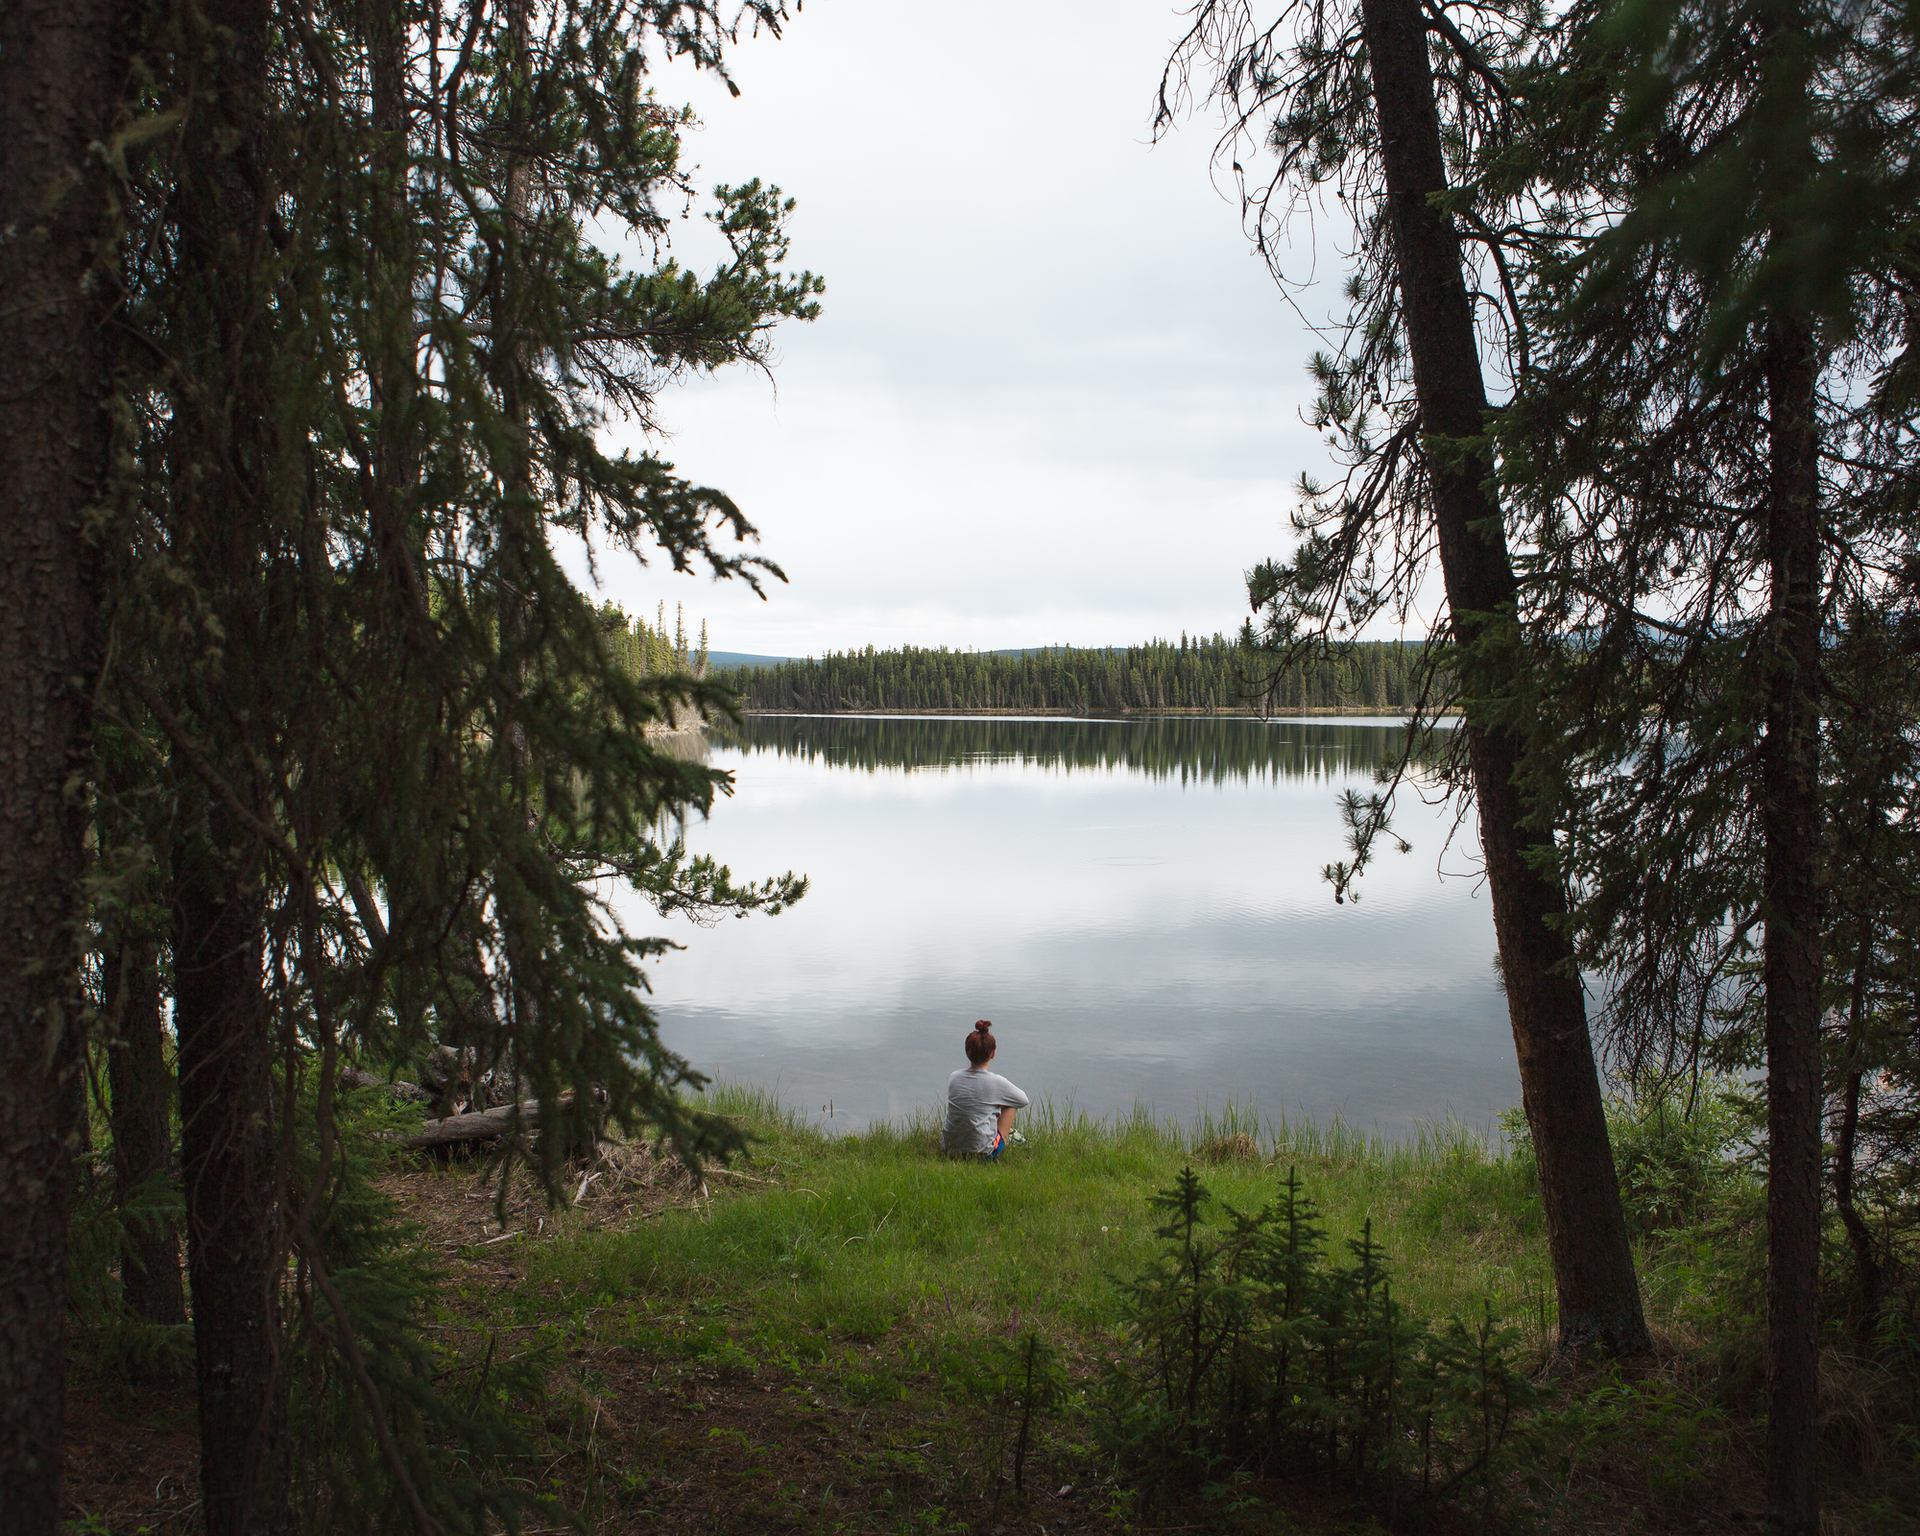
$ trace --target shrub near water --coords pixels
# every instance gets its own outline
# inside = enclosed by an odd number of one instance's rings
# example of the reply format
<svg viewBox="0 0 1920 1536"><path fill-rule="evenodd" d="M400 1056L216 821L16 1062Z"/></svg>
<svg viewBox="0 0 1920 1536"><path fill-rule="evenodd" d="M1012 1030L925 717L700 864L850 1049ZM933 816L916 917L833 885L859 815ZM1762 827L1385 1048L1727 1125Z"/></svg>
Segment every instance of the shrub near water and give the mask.
<svg viewBox="0 0 1920 1536"><path fill-rule="evenodd" d="M1513 1336L1494 1324L1489 1305L1475 1327L1456 1321L1436 1332L1394 1302L1385 1253L1373 1239L1371 1220L1346 1244L1348 1263L1331 1263L1317 1210L1291 1169L1275 1198L1250 1216L1226 1207L1214 1218L1212 1197L1190 1166L1154 1198L1161 1249L1124 1288L1130 1351L1113 1373L1100 1425L1103 1442L1148 1494L1232 1473L1317 1469L1337 1484L1438 1497L1489 1474L1527 1387L1512 1365Z"/></svg>
<svg viewBox="0 0 1920 1536"><path fill-rule="evenodd" d="M1609 1131L1625 1213L1638 1236L1704 1225L1724 1210L1742 1177L1751 1173L1738 1158L1742 1146L1759 1133L1759 1106L1740 1096L1731 1084L1713 1082L1699 1095L1685 1095L1672 1086L1653 1087L1629 1100L1616 1099L1608 1105Z"/></svg>

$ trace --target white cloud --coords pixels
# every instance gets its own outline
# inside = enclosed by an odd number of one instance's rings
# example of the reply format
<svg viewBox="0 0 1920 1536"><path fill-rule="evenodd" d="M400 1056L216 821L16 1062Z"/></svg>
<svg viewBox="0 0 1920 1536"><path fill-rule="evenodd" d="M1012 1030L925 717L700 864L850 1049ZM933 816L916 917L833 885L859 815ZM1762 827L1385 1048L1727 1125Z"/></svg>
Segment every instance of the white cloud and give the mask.
<svg viewBox="0 0 1920 1536"><path fill-rule="evenodd" d="M1195 123L1158 146L1147 144L1153 95L1179 15L1163 3L1069 0L934 9L897 0L815 0L780 39L748 42L734 56L740 99L681 72L660 78L661 95L692 100L706 124L689 142L704 184L762 176L799 198L794 259L828 277L824 318L781 333L775 381L740 371L678 389L660 403L671 441L659 446L687 474L733 494L792 581L761 604L744 592L605 561L605 590L636 612L664 597L710 619L716 648L789 654L904 641L993 647L1058 642L1105 644L1236 625L1244 608L1241 571L1280 548L1294 480L1325 457L1300 422L1311 337L1276 291L1210 173L1211 123ZM683 258L699 262L696 225L684 225Z"/></svg>

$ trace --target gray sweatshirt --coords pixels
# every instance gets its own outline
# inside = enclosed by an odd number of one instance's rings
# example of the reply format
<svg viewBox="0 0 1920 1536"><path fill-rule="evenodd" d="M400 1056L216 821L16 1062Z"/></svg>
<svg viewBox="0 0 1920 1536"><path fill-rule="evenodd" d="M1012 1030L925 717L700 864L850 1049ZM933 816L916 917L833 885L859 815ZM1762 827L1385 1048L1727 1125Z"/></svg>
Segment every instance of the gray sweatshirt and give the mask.
<svg viewBox="0 0 1920 1536"><path fill-rule="evenodd" d="M963 1156L992 1149L999 1110L1007 1107L1026 1108L1030 1098L1012 1082L985 1068L969 1068L956 1071L950 1076L947 1093L947 1112L941 1144L947 1154Z"/></svg>

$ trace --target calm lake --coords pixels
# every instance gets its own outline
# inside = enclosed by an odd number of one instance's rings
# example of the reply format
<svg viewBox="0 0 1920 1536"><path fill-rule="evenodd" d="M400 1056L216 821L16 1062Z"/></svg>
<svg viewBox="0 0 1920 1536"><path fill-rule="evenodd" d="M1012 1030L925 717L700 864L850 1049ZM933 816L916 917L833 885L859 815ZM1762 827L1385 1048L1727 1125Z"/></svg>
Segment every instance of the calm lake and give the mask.
<svg viewBox="0 0 1920 1536"><path fill-rule="evenodd" d="M809 1117L845 1130L938 1106L973 1019L991 1018L1002 1046L995 1066L1035 1097L1104 1117L1141 1107L1178 1120L1234 1104L1271 1116L1335 1117L1393 1138L1448 1115L1482 1126L1520 1098L1511 1040L1494 972L1490 901L1476 877L1471 825L1443 852L1452 814L1405 793L1397 825L1414 851L1384 856L1367 875L1359 902L1337 906L1319 870L1345 850L1336 798L1344 787L1366 788L1402 734L1398 722L1192 719L1076 720L760 716L710 742L710 760L733 773L737 791L687 838L747 878L793 869L812 877L809 895L786 913L701 928L629 910L635 932L666 933L686 945L652 970L667 1042L714 1078L767 1088Z"/></svg>

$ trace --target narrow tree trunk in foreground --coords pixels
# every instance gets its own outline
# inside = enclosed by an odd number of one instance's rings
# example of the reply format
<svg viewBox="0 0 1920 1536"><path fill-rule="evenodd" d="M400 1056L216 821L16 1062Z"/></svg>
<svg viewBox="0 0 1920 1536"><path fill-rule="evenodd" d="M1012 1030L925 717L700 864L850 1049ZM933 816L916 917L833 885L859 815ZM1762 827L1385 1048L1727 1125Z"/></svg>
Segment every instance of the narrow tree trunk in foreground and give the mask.
<svg viewBox="0 0 1920 1536"><path fill-rule="evenodd" d="M1765 869L1763 968L1765 978L1769 1156L1768 1199L1769 1244L1767 1493L1769 1530L1781 1536L1817 1536L1817 1327L1821 1146L1820 1002L1822 951L1819 917L1820 538L1816 390L1818 367L1812 336L1803 323L1776 316L1767 343L1770 481L1765 533L1770 563L1766 734L1762 754Z"/></svg>
<svg viewBox="0 0 1920 1536"><path fill-rule="evenodd" d="M550 560L532 453L535 360L522 317L530 313L531 262L538 259L535 171L529 145L535 134L530 84L534 61L531 39L533 0L503 0L506 40L505 65L511 82L507 97L503 234L490 364L505 429L501 474L503 495L498 587L501 666L516 678L500 716L503 768L530 833L537 834L539 818L535 786L537 770L517 701L530 679L541 615L524 599L538 584L534 574ZM497 888L509 1029L503 1063L510 1095L519 1096L522 1066L514 1042L542 1033L541 996L548 966L542 925L526 909L526 892L507 896ZM565 1154L543 1144L543 1161Z"/></svg>
<svg viewBox="0 0 1920 1536"><path fill-rule="evenodd" d="M172 503L174 553L219 621L221 642L195 658L178 682L192 752L177 748L171 896L189 1269L196 1343L203 1513L207 1536L271 1536L287 1524L285 1405L280 1298L286 1260L271 1021L263 963L264 851L257 828L275 815L254 766L263 722L274 720L273 679L260 674L257 659L268 654L265 565L273 556L274 372L267 69L272 0L202 0L191 45L201 66L186 106L175 209L181 250L176 345L183 360L177 385Z"/></svg>
<svg viewBox="0 0 1920 1536"><path fill-rule="evenodd" d="M1534 859L1551 852L1549 836L1531 822L1517 779L1522 747L1509 728L1485 720L1484 701L1510 691L1508 680L1475 651L1489 631L1515 622L1517 590L1499 507L1488 488L1492 468L1483 450L1433 455L1430 466L1440 558L1466 695L1465 730L1500 956L1528 1121L1536 1149L1564 1346L1629 1355L1649 1347L1604 1115L1604 1106L1571 945L1554 923L1565 914L1564 895ZM1430 200L1447 189L1424 16L1417 0L1361 0L1388 197L1388 216L1423 433L1453 447L1483 438L1487 405L1459 243L1449 221Z"/></svg>
<svg viewBox="0 0 1920 1536"><path fill-rule="evenodd" d="M243 1536L280 1529L284 1496L284 1382L280 1368L281 1193L268 1006L263 986L261 925L247 834L187 786L181 795L205 817L176 847L173 892L176 1011L189 1265L195 1328L203 1506L207 1536Z"/></svg>
<svg viewBox="0 0 1920 1536"><path fill-rule="evenodd" d="M170 1171L172 1076L165 1056L156 948L150 937L110 942L103 965L103 989L111 1023L108 1058L116 1197L123 1212L141 1187L166 1178ZM181 1281L179 1235L171 1221L140 1220L129 1223L122 1251L122 1283L126 1304L135 1315L160 1324L180 1324L186 1317Z"/></svg>
<svg viewBox="0 0 1920 1536"><path fill-rule="evenodd" d="M75 787L87 771L96 584L85 523L109 455L103 326L113 295L102 264L108 207L104 161L94 146L107 137L116 95L111 0L9 0L0 7L0 547L0 1505L9 1534L48 1536L59 1527L67 1233L82 1042L78 954L84 799Z"/></svg>
<svg viewBox="0 0 1920 1536"><path fill-rule="evenodd" d="M418 551L409 540L408 525L419 469L419 444L414 419L418 391L414 282L415 255L409 182L411 123L407 93L410 46L406 8L385 0L362 0L362 17L367 39L376 182L371 206L373 343L369 374L375 418L374 467L369 514L375 552L386 592L376 616L406 633L412 623L427 618L427 602ZM403 645L400 660L404 665L409 647Z"/></svg>

